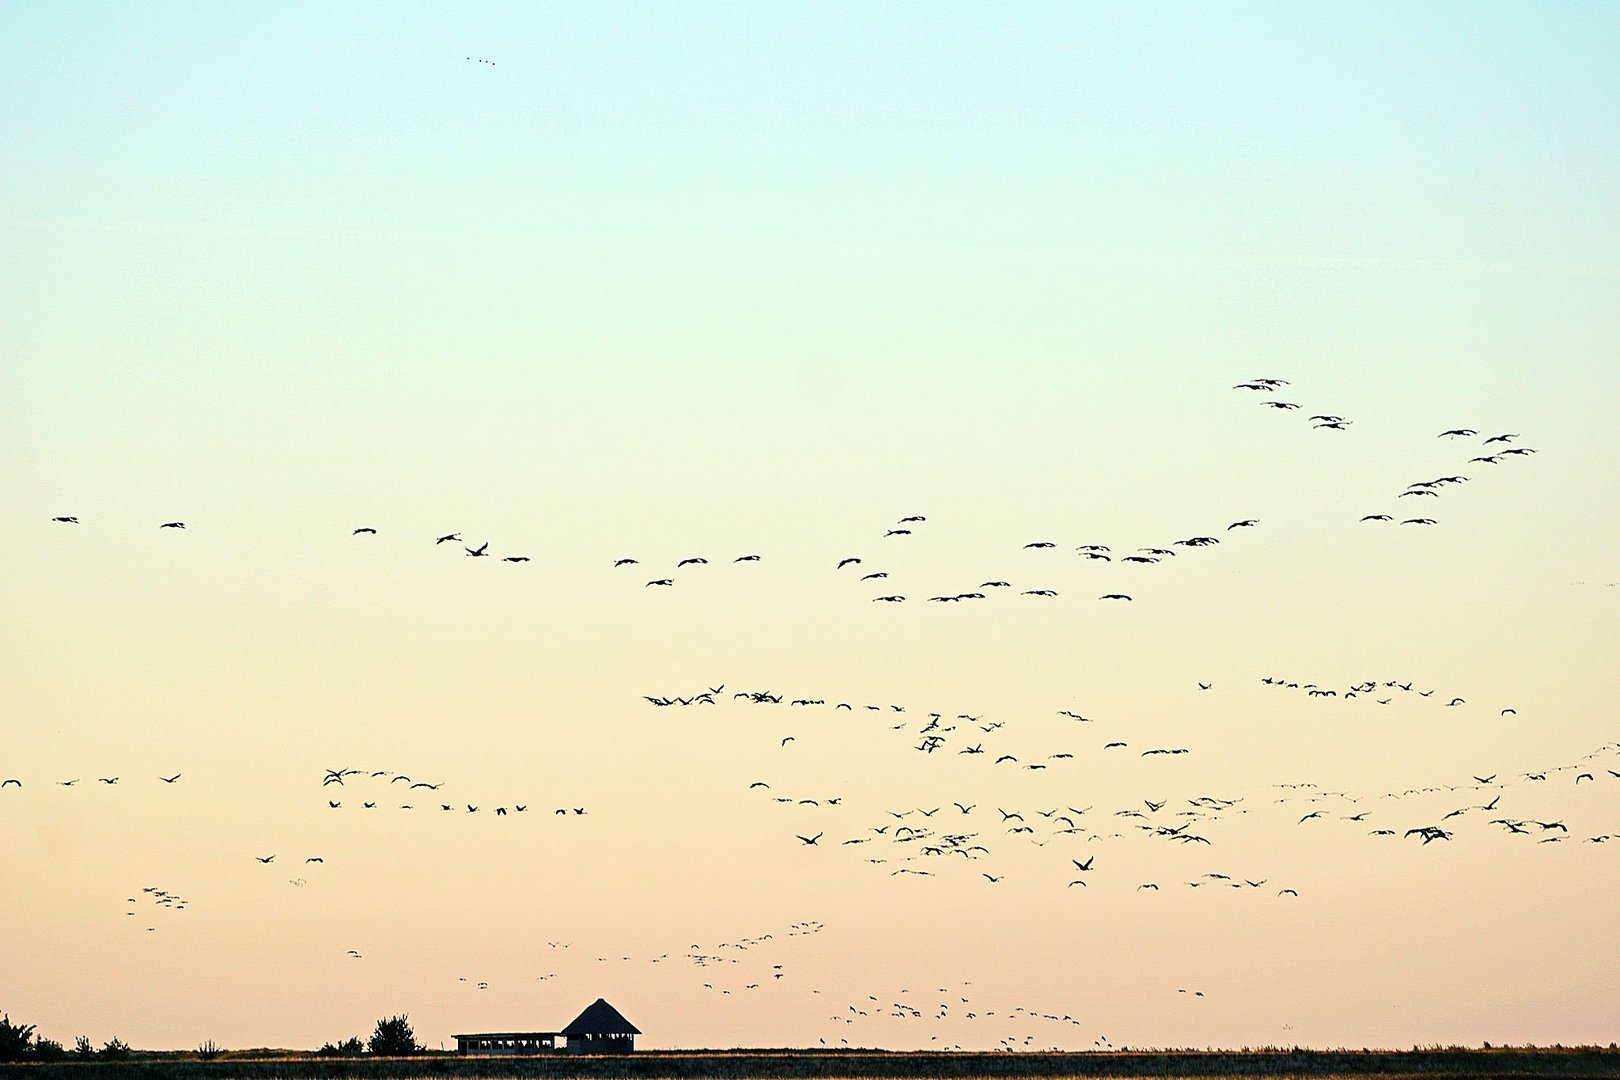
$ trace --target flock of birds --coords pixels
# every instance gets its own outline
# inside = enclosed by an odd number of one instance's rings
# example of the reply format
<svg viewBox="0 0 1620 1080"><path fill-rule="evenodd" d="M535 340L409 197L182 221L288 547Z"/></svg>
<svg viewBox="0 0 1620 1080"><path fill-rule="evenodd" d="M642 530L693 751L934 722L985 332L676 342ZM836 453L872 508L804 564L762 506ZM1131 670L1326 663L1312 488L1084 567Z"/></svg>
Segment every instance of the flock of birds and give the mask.
<svg viewBox="0 0 1620 1080"><path fill-rule="evenodd" d="M351 768L326 769L320 785L325 790L335 785L349 791L348 779L356 779L361 786L368 784L379 790L390 792L389 802L399 794L414 801L394 803L394 808L404 811L418 810L417 798L430 799L419 808L444 813L478 814L488 808L490 817L507 817L530 812L530 803L503 799L498 806L491 801L448 803L441 801L437 794L445 785L445 781L427 781L394 771ZM376 810L384 801L381 796L365 797L371 792L363 790L358 803L351 798L346 801L350 809ZM582 817L590 811L584 806L562 806L549 810L552 815L563 817ZM328 791L326 803L328 809L336 810L344 808L345 800L340 794ZM424 792L422 796L412 796L410 792ZM394 787L403 783L403 788Z"/></svg>
<svg viewBox="0 0 1620 1080"><path fill-rule="evenodd" d="M771 775L769 757L750 762L738 779L739 809L781 814L783 843L808 852L839 853L893 879L956 877L996 888L1015 875L1036 874L1042 883L1076 898L1115 890L1149 897L1172 889L1300 901L1301 888L1284 867L1234 865L1219 854L1224 841L1242 824L1271 818L1301 829L1344 829L1427 848L1488 835L1542 843L1620 844L1620 829L1582 829L1542 797L1554 787L1582 794L1620 782L1620 743L1608 743L1575 760L1372 794L1322 789L1309 782L1278 783L1270 793L1196 789L1179 763L1200 750L1066 706L1032 722L801 691L730 689L724 682L690 691L641 695L653 709L758 708L774 721L769 750L792 755L818 736L842 741L845 722L866 722L921 771L943 761L963 761L937 799L913 805L880 804L844 793L835 777L813 786ZM928 517L915 513L899 517L872 538L875 549L829 557L826 572L857 587L873 604L980 602L1001 595L1043 600L1061 596L1052 579L1056 556L1110 575L1097 600L1130 603L1129 578L1262 527L1259 517L1237 517L1146 546L1097 542L1097 537L1031 539L1004 555L1019 572L973 575L944 590L899 588L899 551L927 534ZM442 793L445 783L387 769L327 768L318 785L328 810L419 811L484 819L586 816L586 806L538 806L530 798ZM595 962L687 965L715 997L745 996L794 983L794 967L778 950L785 941L822 934L824 924L806 919L756 936L648 956L595 956ZM934 1000L903 987L839 1005L827 1020L846 1028L879 1018L1025 1025L995 1038L998 1050L1032 1049L1045 1044L1031 1022L1073 1029L1083 1021L1067 1011L984 1006L966 981ZM1259 684L1308 699L1388 705L1403 700L1462 710L1469 700L1401 677L1325 683L1268 674ZM655 591L717 572L705 554L644 563L633 555L612 558L610 568ZM530 554L492 550L491 540L452 531L431 536L431 546L471 559L526 565ZM1494 467L1538 452L1509 431L1485 437L1457 468ZM1146 786L1135 798L1099 803L1084 793L1099 768L1117 777L1125 761ZM1471 478L1459 472L1411 482L1394 497L1428 505ZM1279 414L1305 411L1279 395L1289 381L1258 377L1233 386ZM186 911L185 897L150 885L128 899L127 914ZM1120 856L1127 845L1184 853L1163 860L1175 875L1126 873L1144 862ZM323 855L251 854L261 867L321 867ZM1355 421L1337 413L1314 412L1306 418L1314 430L1348 433ZM1433 526L1436 518L1372 512L1359 520ZM763 553L749 552L713 560L740 570L766 561ZM1447 441L1480 439L1480 431L1461 426L1438 433ZM6 799L33 783L20 776L0 780ZM123 776L82 777L85 786L119 786ZM379 527L364 524L349 531L354 538L377 538ZM492 980L459 976L456 982L486 992ZM148 781L175 786L184 775L177 771ZM1187 874L1188 851L1210 868ZM156 528L183 533L188 523L170 519ZM48 781L67 790L82 784L74 777ZM1203 999L1204 990L1179 987L1176 995ZM62 514L51 521L77 527L79 515ZM547 946L563 957L571 943L553 940ZM1197 680L1197 694L1214 693L1215 683ZM1491 710L1501 719L1518 716L1509 706ZM555 969L535 976L539 982L560 977ZM978 779L960 788L965 768ZM962 1048L935 1035L941 1049ZM1113 1048L1105 1035L1091 1045Z"/></svg>
<svg viewBox="0 0 1620 1080"><path fill-rule="evenodd" d="M1050 600L1063 594L1051 580L1053 567L1045 563L1020 561L1020 572L1047 577L1018 586L1005 574L993 573L946 590L902 591L894 590L893 547L921 534L929 519L924 514L909 514L882 528L877 540L886 546L877 558L868 553L842 555L830 560L834 573L870 587L872 604L899 604L913 598L944 605L987 600L998 594ZM1070 550L1084 563L1122 568L1159 565L1185 552L1214 547L1234 530L1250 530L1262 524L1257 517L1239 517L1211 530L1143 546L1100 543L1093 539L1078 543L1036 538L1021 545L1024 556ZM643 582L642 588L672 588L693 575L710 573L711 559L707 555L689 554L658 566ZM458 530L433 536L433 547L451 546L467 557L521 565L533 561L529 553L494 553L488 539L473 545ZM1514 444L1522 435L1512 432L1485 437L1481 445L1486 452L1469 458L1460 465L1493 465L1537 453L1536 448ZM1410 482L1395 498L1439 499L1449 487L1470 482L1468 475L1454 473ZM1298 403L1279 399L1276 393L1290 381L1266 376L1235 384L1234 389L1270 395L1260 404L1287 413L1302 409ZM1134 602L1129 577L1114 576L1095 599L1106 602ZM1425 526L1438 524L1438 519L1421 515L1401 517L1387 511L1363 515L1360 521ZM1355 422L1335 413L1314 413L1308 418L1314 429L1344 432ZM765 555L753 551L715 560L735 567L762 563ZM643 569L642 559L625 554L610 561L614 570ZM1438 433L1447 440L1478 438L1478 430L1459 426ZM351 536L376 537L380 529L369 524L351 529ZM78 515L57 515L53 522L78 525ZM158 528L185 530L185 521L164 521Z"/></svg>
<svg viewBox="0 0 1620 1080"><path fill-rule="evenodd" d="M1513 458L1527 457L1538 452L1534 447L1511 445L1523 435L1514 432L1497 434L1484 438L1481 444L1485 451L1462 462L1463 467L1476 464L1494 466ZM1290 384L1288 380L1273 378L1256 378L1234 385L1232 389L1272 395L1259 403L1264 407L1284 412L1300 411L1301 405L1277 398L1277 392ZM1448 486L1469 483L1469 475L1449 474L1431 479L1410 482L1395 498L1438 499ZM1308 417L1313 429L1346 432L1354 421L1338 414L1320 413ZM1397 522L1403 524L1424 526L1438 524L1437 519L1421 516L1398 518L1394 513L1380 512L1361 516L1361 522ZM1481 433L1475 428L1457 427L1440 431L1437 437L1449 440L1478 438Z"/></svg>
<svg viewBox="0 0 1620 1080"><path fill-rule="evenodd" d="M152 914L160 912L169 913L177 913L187 910L188 901L180 894L154 886L144 886L138 895L127 897L126 903L130 907L125 913L126 917L137 918L143 904L149 907ZM149 925L144 928L147 933L157 933L157 925Z"/></svg>
<svg viewBox="0 0 1620 1080"><path fill-rule="evenodd" d="M828 784L818 791L785 791L770 779L753 777L745 790L812 826L788 830L800 848L849 850L893 877L975 876L991 887L1004 882L1019 851L1056 847L1044 873L1054 887L1086 892L1112 860L1089 847L1135 841L1202 850L1215 848L1230 822L1267 810L1260 797L1241 793L1144 794L1137 802L1102 809L1083 797L1033 805L1008 799L1005 779L974 795L954 790L934 804L895 807L861 804ZM654 708L761 706L802 718L769 736L779 752L794 753L801 738L844 715L870 717L917 753L983 763L981 767L1060 779L1066 770L1079 770L1082 784L1096 774L1086 769L1123 750L1140 759L1175 759L1193 748L1133 744L1104 725L1093 735L1096 718L1071 708L1055 710L1040 735L1023 733L1026 725L976 714L918 710L899 703L870 703L764 689L727 690L722 682L691 693L641 695ZM1307 803L1297 825L1337 817L1363 824L1369 836L1418 838L1424 844L1454 838L1452 822L1476 809L1501 815L1489 821L1513 836L1540 833L1547 843L1569 838L1568 826L1555 815L1527 806L1510 816L1501 793L1570 771L1574 785L1620 780L1620 771L1597 762L1620 763L1620 743L1600 747L1580 760L1526 771L1518 784L1475 775L1472 785L1438 784L1363 797L1295 783L1268 805L1282 809ZM1165 888L1253 891L1268 889L1277 898L1298 899L1300 889L1270 871L1221 867L1175 882L1133 879L1113 884L1137 892L1156 893ZM1318 695L1386 703L1399 693L1424 701L1436 694L1408 679L1365 679L1335 689L1266 675L1260 685ZM1427 797L1491 786L1494 798L1475 807L1452 808L1433 821L1412 821L1408 815L1426 814ZM1142 775L1160 789L1184 781L1179 773ZM1620 837L1620 827L1584 836L1596 845ZM843 745L849 731L838 727L824 732L832 745ZM1437 707L1464 707L1464 698L1452 696ZM1197 693L1209 693L1215 684L1198 681ZM1040 795L1051 794L1051 781L1041 781ZM1499 718L1518 715L1512 707L1499 710Z"/></svg>

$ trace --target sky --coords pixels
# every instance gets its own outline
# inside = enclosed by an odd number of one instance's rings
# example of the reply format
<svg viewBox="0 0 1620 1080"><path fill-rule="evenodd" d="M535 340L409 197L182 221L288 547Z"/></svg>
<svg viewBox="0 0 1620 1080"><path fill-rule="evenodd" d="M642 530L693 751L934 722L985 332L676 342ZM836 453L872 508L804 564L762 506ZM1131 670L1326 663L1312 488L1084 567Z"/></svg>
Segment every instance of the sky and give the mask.
<svg viewBox="0 0 1620 1080"><path fill-rule="evenodd" d="M1616 1038L1620 807L1617 347L1620 342L1620 13L1603 4L1088 5L119 5L10 3L0 21L0 660L0 864L0 1009L61 1041L314 1048L404 1011L430 1047L458 1032L556 1029L603 995L659 1046L1053 1047L1606 1043Z"/></svg>

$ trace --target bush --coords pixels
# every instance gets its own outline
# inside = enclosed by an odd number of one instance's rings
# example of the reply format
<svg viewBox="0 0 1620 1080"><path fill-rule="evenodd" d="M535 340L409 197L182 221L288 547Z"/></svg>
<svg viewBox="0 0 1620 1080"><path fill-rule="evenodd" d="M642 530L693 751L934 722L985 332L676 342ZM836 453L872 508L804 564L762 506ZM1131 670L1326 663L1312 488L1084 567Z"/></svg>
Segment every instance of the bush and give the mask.
<svg viewBox="0 0 1620 1080"><path fill-rule="evenodd" d="M321 1046L317 1052L318 1057L340 1057L357 1056L365 1052L365 1045L358 1036L353 1036L339 1043L335 1044L329 1042Z"/></svg>
<svg viewBox="0 0 1620 1080"><path fill-rule="evenodd" d="M406 1013L397 1016L380 1019L367 1045L367 1049L371 1054L383 1056L405 1056L422 1052L425 1048L417 1042Z"/></svg>
<svg viewBox="0 0 1620 1080"><path fill-rule="evenodd" d="M0 1014L0 1062L12 1062L24 1060L29 1056L35 1028L31 1025L13 1024L9 1018L9 1014Z"/></svg>
<svg viewBox="0 0 1620 1080"><path fill-rule="evenodd" d="M43 1062L56 1062L64 1060L68 1057L68 1053L59 1041L36 1037L34 1044L32 1055L34 1059Z"/></svg>
<svg viewBox="0 0 1620 1080"><path fill-rule="evenodd" d="M81 1059L89 1059L95 1056L95 1048L87 1036L81 1035L76 1038L74 1049L70 1053L75 1057Z"/></svg>
<svg viewBox="0 0 1620 1080"><path fill-rule="evenodd" d="M131 1048L119 1038L114 1037L101 1047L97 1054L99 1058L111 1061L120 1061L129 1059Z"/></svg>
<svg viewBox="0 0 1620 1080"><path fill-rule="evenodd" d="M197 1047L196 1054L200 1060L209 1061L216 1059L223 1053L223 1049L216 1044L213 1040L209 1039Z"/></svg>

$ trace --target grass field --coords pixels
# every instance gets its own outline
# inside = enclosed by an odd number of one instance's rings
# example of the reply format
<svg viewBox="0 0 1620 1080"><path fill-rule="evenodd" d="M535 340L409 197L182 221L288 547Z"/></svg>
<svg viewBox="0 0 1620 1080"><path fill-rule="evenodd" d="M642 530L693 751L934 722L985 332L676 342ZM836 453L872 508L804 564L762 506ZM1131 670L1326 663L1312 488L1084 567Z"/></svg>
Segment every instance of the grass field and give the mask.
<svg viewBox="0 0 1620 1080"><path fill-rule="evenodd" d="M562 1054L519 1057L465 1057L438 1053L402 1058L230 1055L206 1062L179 1055L136 1055L128 1060L0 1066L0 1080L416 1080L495 1080L499 1078L625 1078L629 1080L704 1078L779 1080L951 1077L972 1078L1113 1077L1293 1077L1331 1078L1456 1077L1620 1077L1620 1049L1507 1049L1446 1049L1398 1051L1121 1052L1065 1054L970 1054L850 1052L639 1052L633 1055L593 1057Z"/></svg>

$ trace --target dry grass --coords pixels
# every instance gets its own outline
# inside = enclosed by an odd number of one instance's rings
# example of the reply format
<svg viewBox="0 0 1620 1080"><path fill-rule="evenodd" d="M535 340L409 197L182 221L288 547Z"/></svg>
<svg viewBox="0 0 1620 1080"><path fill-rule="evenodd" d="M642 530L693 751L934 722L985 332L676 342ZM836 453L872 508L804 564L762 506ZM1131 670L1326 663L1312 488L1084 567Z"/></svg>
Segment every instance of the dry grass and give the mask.
<svg viewBox="0 0 1620 1080"><path fill-rule="evenodd" d="M239 1052L204 1061L194 1055L137 1053L128 1060L0 1066L0 1080L596 1080L924 1080L1054 1080L1073 1077L1208 1078L1311 1078L1315 1080L1371 1080L1497 1077L1620 1077L1620 1050L1592 1048L1492 1049L1431 1048L1408 1051L1338 1051L1278 1050L1012 1054L753 1051L713 1052L651 1052L599 1057L554 1054L518 1057L466 1057L435 1053L406 1058L324 1058L280 1052L252 1056Z"/></svg>

